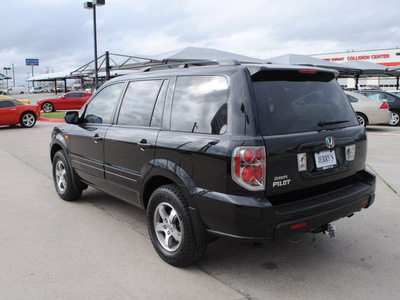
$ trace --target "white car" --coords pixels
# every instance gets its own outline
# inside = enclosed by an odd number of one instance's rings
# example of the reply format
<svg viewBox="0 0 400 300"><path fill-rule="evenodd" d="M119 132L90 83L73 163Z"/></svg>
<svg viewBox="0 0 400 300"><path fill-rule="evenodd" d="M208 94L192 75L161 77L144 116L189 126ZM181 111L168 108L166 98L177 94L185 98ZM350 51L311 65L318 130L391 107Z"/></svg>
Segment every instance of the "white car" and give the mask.
<svg viewBox="0 0 400 300"><path fill-rule="evenodd" d="M345 91L345 93L349 99L358 117L360 124L365 126L369 125L384 124L388 124L391 119L391 114L387 105L387 101L381 100L373 100L361 94L348 91Z"/></svg>

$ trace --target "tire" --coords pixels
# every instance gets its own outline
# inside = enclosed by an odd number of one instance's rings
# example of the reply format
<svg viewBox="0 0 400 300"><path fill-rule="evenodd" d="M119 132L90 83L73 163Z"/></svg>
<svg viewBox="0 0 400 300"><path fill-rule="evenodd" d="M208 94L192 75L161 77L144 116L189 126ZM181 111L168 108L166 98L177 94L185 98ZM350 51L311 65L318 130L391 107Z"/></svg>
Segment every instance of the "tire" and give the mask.
<svg viewBox="0 0 400 300"><path fill-rule="evenodd" d="M399 126L400 122L400 116L399 112L392 110L391 113L391 121L390 119L389 125L394 126Z"/></svg>
<svg viewBox="0 0 400 300"><path fill-rule="evenodd" d="M360 113L357 113L357 117L360 124L360 125L364 125L362 126L366 127L368 123L366 116Z"/></svg>
<svg viewBox="0 0 400 300"><path fill-rule="evenodd" d="M42 104L42 110L46 113L52 112L54 111L54 107L52 103L48 102L46 102Z"/></svg>
<svg viewBox="0 0 400 300"><path fill-rule="evenodd" d="M52 168L53 180L55 187L56 191L60 198L67 201L74 201L79 199L82 194L82 189L76 188L74 186L72 176L72 172L65 155L63 151L59 150L55 155L53 159L53 164Z"/></svg>
<svg viewBox="0 0 400 300"><path fill-rule="evenodd" d="M34 126L36 122L37 117L36 117L35 113L31 112L25 112L21 115L19 123L22 127L26 128L30 128Z"/></svg>
<svg viewBox="0 0 400 300"><path fill-rule="evenodd" d="M207 244L198 244L196 240L192 219L191 219L188 205L181 191L176 185L171 184L160 187L154 191L150 198L147 210L147 220L149 233L153 246L160 257L166 262L177 267L184 267L195 263L202 257L207 247Z"/></svg>

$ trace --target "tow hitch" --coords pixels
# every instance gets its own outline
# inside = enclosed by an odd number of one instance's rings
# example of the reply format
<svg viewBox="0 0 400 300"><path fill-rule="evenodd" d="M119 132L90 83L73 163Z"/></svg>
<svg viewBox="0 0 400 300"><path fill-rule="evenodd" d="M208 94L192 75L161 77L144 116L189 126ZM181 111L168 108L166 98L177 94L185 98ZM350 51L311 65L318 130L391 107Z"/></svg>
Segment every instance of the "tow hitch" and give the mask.
<svg viewBox="0 0 400 300"><path fill-rule="evenodd" d="M335 236L335 226L334 226L330 224L326 224L322 226L314 229L314 230L310 231L313 233L321 233L321 232L326 235L332 238Z"/></svg>

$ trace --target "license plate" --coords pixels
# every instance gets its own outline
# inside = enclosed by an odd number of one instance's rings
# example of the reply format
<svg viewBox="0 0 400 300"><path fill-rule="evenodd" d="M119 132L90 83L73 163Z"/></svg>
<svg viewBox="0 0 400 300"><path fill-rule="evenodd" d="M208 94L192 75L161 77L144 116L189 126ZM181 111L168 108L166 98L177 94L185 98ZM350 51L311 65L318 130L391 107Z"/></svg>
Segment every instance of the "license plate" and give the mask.
<svg viewBox="0 0 400 300"><path fill-rule="evenodd" d="M322 151L314 154L317 170L324 170L332 168L336 166L337 166L337 162L336 158L335 151L331 150L332 151Z"/></svg>

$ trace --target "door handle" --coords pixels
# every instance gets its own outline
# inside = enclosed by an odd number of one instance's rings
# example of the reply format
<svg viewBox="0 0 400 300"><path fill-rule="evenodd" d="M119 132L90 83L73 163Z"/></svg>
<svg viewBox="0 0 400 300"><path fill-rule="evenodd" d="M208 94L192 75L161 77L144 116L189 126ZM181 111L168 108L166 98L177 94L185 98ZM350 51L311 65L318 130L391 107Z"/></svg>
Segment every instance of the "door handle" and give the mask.
<svg viewBox="0 0 400 300"><path fill-rule="evenodd" d="M16 111L16 109L14 108L12 109L9 110L11 111Z"/></svg>
<svg viewBox="0 0 400 300"><path fill-rule="evenodd" d="M92 136L92 139L96 144L103 140L104 139L97 134L95 134L93 138Z"/></svg>
<svg viewBox="0 0 400 300"><path fill-rule="evenodd" d="M151 144L148 144L146 139L142 139L137 145L137 147L138 147L143 151L145 151L146 148L151 146Z"/></svg>

